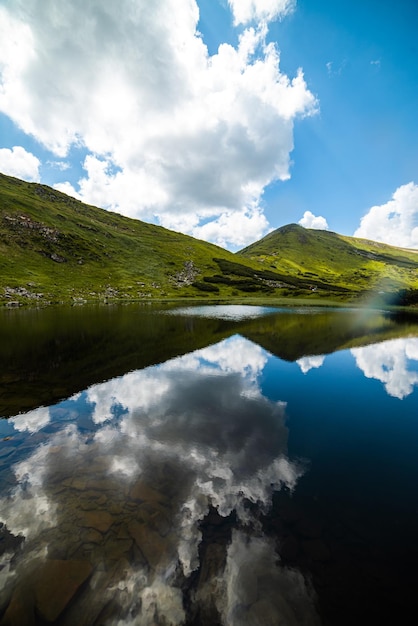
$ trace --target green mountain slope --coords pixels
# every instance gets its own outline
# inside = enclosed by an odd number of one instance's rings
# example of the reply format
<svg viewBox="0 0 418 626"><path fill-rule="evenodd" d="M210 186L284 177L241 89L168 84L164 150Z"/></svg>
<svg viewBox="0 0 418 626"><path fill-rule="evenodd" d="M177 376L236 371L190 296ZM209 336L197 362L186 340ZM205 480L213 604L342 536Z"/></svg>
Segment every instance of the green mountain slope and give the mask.
<svg viewBox="0 0 418 626"><path fill-rule="evenodd" d="M363 292L368 291L393 293L403 289L418 289L418 251L408 250L362 239L339 235L333 232L307 229L295 224L290 224L272 232L262 239L239 252L240 257L262 263L264 267L304 281L311 281L313 286L327 286L331 289L336 287L348 289L352 292Z"/></svg>
<svg viewBox="0 0 418 626"><path fill-rule="evenodd" d="M262 278L253 278L264 270L257 262L243 260L245 275L235 275L228 265L235 262L235 255L214 245L172 231L87 205L46 186L26 182L0 174L0 302L9 304L30 303L126 300L183 297L231 297L252 291L262 293L273 291Z"/></svg>
<svg viewBox="0 0 418 626"><path fill-rule="evenodd" d="M185 298L210 298L231 300L301 297L313 301L357 299L359 293L370 289L396 291L418 287L418 255L413 252L321 231L306 230L296 224L281 228L235 255L219 247L167 229L132 219L88 205L44 185L29 183L0 174L0 304L16 305L23 304L72 303L91 301L139 300Z"/></svg>

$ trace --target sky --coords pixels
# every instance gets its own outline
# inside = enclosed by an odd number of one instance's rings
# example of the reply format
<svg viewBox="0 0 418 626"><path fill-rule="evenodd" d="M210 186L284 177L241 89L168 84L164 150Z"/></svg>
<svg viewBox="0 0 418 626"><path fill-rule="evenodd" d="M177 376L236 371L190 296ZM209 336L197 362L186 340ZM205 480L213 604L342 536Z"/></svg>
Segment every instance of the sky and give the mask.
<svg viewBox="0 0 418 626"><path fill-rule="evenodd" d="M179 0L74 0L65 3L52 0L0 0L0 171L16 177L47 184L91 204L198 237L236 251L275 229L290 223L368 238L403 247L418 248L418 42L416 35L418 4L415 0Z"/></svg>

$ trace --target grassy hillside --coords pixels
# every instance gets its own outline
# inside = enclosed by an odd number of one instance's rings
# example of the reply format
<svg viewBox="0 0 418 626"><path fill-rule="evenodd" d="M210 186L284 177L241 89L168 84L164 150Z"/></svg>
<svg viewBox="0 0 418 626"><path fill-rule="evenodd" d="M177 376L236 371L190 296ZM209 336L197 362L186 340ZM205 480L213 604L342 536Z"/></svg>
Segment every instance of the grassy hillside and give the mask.
<svg viewBox="0 0 418 626"><path fill-rule="evenodd" d="M341 235L332 232L306 229L294 223L275 230L259 241L240 251L240 257L262 263L265 268L282 273L299 280L310 281L313 287L318 289L337 288L346 289L352 292L398 293L402 289L418 289L418 251L406 250L375 242Z"/></svg>
<svg viewBox="0 0 418 626"><path fill-rule="evenodd" d="M412 252L320 231L312 231L293 225L280 229L235 255L217 246L162 228L81 203L73 198L43 185L26 182L0 174L0 303L12 306L21 304L76 303L87 301L105 301L191 298L234 299L307 298L308 302L320 300L353 300L360 292L370 289L397 291L403 288L418 287L418 256Z"/></svg>
<svg viewBox="0 0 418 626"><path fill-rule="evenodd" d="M211 297L229 298L250 292L263 294L274 292L265 279L258 276L264 269L256 262L244 260L239 267L234 266L235 256L222 248L160 227L124 217L114 213L86 205L64 194L43 185L25 182L0 174L0 303L12 304L27 303L102 301L190 297Z"/></svg>

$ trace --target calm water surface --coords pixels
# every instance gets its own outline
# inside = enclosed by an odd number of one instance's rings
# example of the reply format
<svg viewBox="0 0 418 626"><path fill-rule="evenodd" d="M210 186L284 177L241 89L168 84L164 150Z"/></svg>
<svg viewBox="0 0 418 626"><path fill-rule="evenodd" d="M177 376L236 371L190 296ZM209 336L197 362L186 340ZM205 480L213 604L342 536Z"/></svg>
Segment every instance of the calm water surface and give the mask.
<svg viewBox="0 0 418 626"><path fill-rule="evenodd" d="M418 324L380 312L232 307L155 308L133 307L0 312L0 586L0 625L125 626L129 625L330 626L416 623L407 616L416 606L418 546Z"/></svg>

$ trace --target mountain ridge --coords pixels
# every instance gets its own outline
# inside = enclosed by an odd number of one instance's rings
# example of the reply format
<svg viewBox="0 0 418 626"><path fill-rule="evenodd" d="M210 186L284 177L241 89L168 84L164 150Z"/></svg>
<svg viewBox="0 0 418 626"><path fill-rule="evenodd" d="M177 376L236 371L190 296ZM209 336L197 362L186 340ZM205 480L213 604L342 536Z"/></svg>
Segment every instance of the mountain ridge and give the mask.
<svg viewBox="0 0 418 626"><path fill-rule="evenodd" d="M313 231L294 224L283 226L236 253L180 233L88 205L48 186L24 181L0 173L0 304L11 306L31 304L102 302L189 298L216 299L233 301L251 298L304 298L310 301L339 300L350 301L371 288L393 292L418 288L418 259L415 252L323 231Z"/></svg>
<svg viewBox="0 0 418 626"><path fill-rule="evenodd" d="M396 293L404 289L416 289L418 285L418 251L395 247L384 243L339 234L331 231L306 229L297 224L289 224L269 233L265 237L241 250L239 254L246 258L256 261L277 271L285 272L291 276L315 280L318 276L326 283L334 287L341 285L355 292L372 290Z"/></svg>

